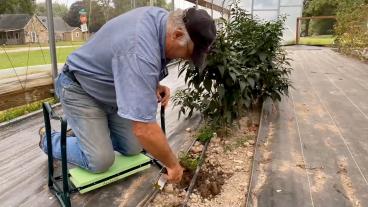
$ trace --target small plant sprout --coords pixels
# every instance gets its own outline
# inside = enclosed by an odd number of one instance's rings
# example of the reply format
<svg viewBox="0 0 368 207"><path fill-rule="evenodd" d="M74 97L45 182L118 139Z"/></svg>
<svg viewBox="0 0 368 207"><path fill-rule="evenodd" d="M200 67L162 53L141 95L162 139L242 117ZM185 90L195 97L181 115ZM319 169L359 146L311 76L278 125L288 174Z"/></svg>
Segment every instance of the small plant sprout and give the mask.
<svg viewBox="0 0 368 207"><path fill-rule="evenodd" d="M192 172L195 171L198 165L199 161L199 157L198 157L191 155L183 153L182 153L180 154L179 155L179 160L181 165L186 169Z"/></svg>
<svg viewBox="0 0 368 207"><path fill-rule="evenodd" d="M214 130L207 126L202 128L199 131L199 133L197 137L197 140L203 144L209 140L213 137L215 133Z"/></svg>

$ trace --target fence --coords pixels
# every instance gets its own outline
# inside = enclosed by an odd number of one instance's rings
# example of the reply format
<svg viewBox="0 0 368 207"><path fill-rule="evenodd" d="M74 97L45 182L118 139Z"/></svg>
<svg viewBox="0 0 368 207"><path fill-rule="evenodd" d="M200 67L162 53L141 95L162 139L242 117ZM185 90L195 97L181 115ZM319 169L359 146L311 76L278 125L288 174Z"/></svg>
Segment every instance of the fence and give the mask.
<svg viewBox="0 0 368 207"><path fill-rule="evenodd" d="M298 17L296 24L296 44L320 45L333 45L335 37L334 26L336 22L336 16L314 16L312 17Z"/></svg>

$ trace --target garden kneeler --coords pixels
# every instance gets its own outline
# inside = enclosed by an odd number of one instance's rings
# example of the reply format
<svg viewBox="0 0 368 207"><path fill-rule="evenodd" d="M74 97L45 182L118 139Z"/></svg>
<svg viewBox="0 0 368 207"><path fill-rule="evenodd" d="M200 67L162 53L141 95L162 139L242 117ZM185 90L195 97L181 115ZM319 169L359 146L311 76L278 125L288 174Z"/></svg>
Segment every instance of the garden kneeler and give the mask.
<svg viewBox="0 0 368 207"><path fill-rule="evenodd" d="M97 174L91 173L86 170L79 167L68 169L67 165L66 140L67 122L65 118L57 115L52 109L49 103L45 102L43 105L44 120L46 132L48 161L48 185L51 192L55 195L62 206L71 207L70 194L77 192L84 193L101 187L131 175L149 168L153 164L160 163L145 152L132 156L116 155L114 163L106 172ZM61 148L61 157L62 173L58 176L54 176L54 171L51 138L51 125L50 118L61 121L61 138L60 142ZM165 126L164 107L161 107L161 127L165 133Z"/></svg>

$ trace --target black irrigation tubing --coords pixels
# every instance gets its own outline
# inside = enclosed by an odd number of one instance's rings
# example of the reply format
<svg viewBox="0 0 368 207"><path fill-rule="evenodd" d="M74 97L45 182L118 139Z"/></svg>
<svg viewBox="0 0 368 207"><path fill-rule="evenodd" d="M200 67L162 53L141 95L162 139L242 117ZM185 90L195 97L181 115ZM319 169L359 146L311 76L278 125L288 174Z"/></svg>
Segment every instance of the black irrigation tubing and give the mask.
<svg viewBox="0 0 368 207"><path fill-rule="evenodd" d="M160 189L156 188L155 187L154 191L151 192L149 196L148 196L141 202L141 206L143 207L147 207L150 203L151 202L153 201L156 196L160 191ZM188 148L185 152L185 154L187 154L193 146L197 140L195 139L194 139ZM161 168L159 173L156 179L153 180L156 182L157 182L160 177L164 172L164 168Z"/></svg>
<svg viewBox="0 0 368 207"><path fill-rule="evenodd" d="M148 196L143 200L141 201L141 205L139 206L146 207L153 201L153 200L159 192L161 190L158 188L154 188L154 191L151 192L149 196ZM158 180L163 172L164 168L161 168L159 173L156 179L155 178L155 182L158 182Z"/></svg>
<svg viewBox="0 0 368 207"><path fill-rule="evenodd" d="M205 154L208 148L208 146L210 142L210 140L208 140L205 144L203 150L202 150L198 165L196 169L195 173L190 183L186 196L182 205L182 207L187 207L187 202L189 201L190 197L191 194L194 188L196 181L197 178L200 171L200 170L205 158Z"/></svg>
<svg viewBox="0 0 368 207"><path fill-rule="evenodd" d="M194 145L197 140L195 139L194 139L191 144L186 151L185 154L188 154L190 150Z"/></svg>
<svg viewBox="0 0 368 207"><path fill-rule="evenodd" d="M264 115L264 107L265 103L263 102L261 109L261 112L259 121L258 130L254 147L253 154L253 158L251 170L251 174L250 174L248 183L249 183L246 194L245 205L245 207L248 207L249 205L251 193L252 184L253 180L253 176L255 172L255 164L258 152L257 149L259 142L259 136L262 127L262 119Z"/></svg>

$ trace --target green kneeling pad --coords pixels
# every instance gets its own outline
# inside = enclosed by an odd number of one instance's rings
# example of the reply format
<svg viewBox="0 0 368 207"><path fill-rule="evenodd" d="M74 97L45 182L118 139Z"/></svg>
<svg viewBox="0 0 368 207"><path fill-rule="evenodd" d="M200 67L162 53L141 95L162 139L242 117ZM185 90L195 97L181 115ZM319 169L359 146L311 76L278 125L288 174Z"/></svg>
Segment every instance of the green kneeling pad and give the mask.
<svg viewBox="0 0 368 207"><path fill-rule="evenodd" d="M76 188L79 188L79 193L84 193L101 187L131 175L149 168L150 166L151 160L147 155L141 154L130 156L125 156L120 154L115 156L115 160L113 164L108 171L101 173L92 173L84 169L77 167L78 168L73 168L69 170L70 176L70 180Z"/></svg>

